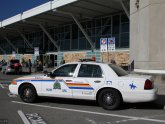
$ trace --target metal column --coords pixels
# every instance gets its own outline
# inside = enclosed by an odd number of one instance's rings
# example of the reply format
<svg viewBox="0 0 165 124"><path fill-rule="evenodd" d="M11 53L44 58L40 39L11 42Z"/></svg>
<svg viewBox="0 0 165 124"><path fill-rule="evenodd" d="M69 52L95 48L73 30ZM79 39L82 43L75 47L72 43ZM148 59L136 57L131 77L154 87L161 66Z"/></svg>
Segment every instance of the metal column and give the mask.
<svg viewBox="0 0 165 124"><path fill-rule="evenodd" d="M89 43L90 43L92 51L95 49L94 43L92 41L82 26L76 17L72 14L71 15L72 17L78 26L79 28L82 32Z"/></svg>
<svg viewBox="0 0 165 124"><path fill-rule="evenodd" d="M42 30L47 36L49 39L57 49L59 52L60 49L56 42L51 36L45 28L45 27L40 24L38 24Z"/></svg>
<svg viewBox="0 0 165 124"><path fill-rule="evenodd" d="M7 29L15 31L19 33L24 40L27 46L31 48L33 48L33 47L30 43L22 32L17 29L9 28L5 28Z"/></svg>
<svg viewBox="0 0 165 124"><path fill-rule="evenodd" d="M6 36L3 36L3 37L14 50L17 51L17 49L16 48Z"/></svg>
<svg viewBox="0 0 165 124"><path fill-rule="evenodd" d="M17 31L21 36L24 40L27 46L29 46L30 48L34 48L33 47L28 40L23 33L18 30Z"/></svg>
<svg viewBox="0 0 165 124"><path fill-rule="evenodd" d="M91 46L92 52L95 48L95 45L94 44L88 35L85 31L84 29L76 17L71 13L61 11L54 9L56 10L52 10L55 12L64 14L69 15L71 16L79 28L82 32L85 37L90 44Z"/></svg>
<svg viewBox="0 0 165 124"><path fill-rule="evenodd" d="M130 15L125 5L124 4L123 0L120 0L120 2L128 18L129 19L130 19Z"/></svg>
<svg viewBox="0 0 165 124"><path fill-rule="evenodd" d="M0 46L0 50L5 54L6 53L4 49L1 47Z"/></svg>

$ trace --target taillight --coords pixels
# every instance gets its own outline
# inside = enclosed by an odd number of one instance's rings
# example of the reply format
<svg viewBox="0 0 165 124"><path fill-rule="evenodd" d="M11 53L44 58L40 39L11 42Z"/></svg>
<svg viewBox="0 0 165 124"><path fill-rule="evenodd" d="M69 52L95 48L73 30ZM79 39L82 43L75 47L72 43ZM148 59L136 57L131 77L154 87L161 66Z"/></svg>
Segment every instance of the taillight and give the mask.
<svg viewBox="0 0 165 124"><path fill-rule="evenodd" d="M153 84L148 78L145 82L144 89L147 90L153 89Z"/></svg>
<svg viewBox="0 0 165 124"><path fill-rule="evenodd" d="M10 66L7 66L7 70L10 69Z"/></svg>

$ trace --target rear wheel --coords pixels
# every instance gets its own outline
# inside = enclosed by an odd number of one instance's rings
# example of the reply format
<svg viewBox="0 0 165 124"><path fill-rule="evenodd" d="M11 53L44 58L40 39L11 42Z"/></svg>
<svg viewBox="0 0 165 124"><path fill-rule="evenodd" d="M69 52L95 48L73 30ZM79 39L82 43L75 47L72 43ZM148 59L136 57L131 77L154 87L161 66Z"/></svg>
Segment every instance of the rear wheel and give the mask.
<svg viewBox="0 0 165 124"><path fill-rule="evenodd" d="M122 98L120 94L117 90L113 89L106 89L104 90L99 93L98 100L99 105L103 107L104 109L113 110L119 108L119 106L120 106L122 102Z"/></svg>
<svg viewBox="0 0 165 124"><path fill-rule="evenodd" d="M28 103L32 103L35 102L37 98L37 94L35 88L31 85L23 85L20 89L20 90L19 94L21 99L23 99L21 100Z"/></svg>

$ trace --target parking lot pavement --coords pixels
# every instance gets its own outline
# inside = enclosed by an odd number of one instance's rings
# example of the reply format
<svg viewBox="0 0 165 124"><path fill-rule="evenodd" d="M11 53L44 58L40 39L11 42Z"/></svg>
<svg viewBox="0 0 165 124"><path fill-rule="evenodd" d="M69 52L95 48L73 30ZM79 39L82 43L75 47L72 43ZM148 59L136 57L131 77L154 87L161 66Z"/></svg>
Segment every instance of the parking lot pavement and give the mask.
<svg viewBox="0 0 165 124"><path fill-rule="evenodd" d="M2 119L6 119L9 123L13 124L14 123L21 124L27 121L39 123L52 124L56 123L59 124L69 123L73 124L77 123L82 124L119 124L117 123L125 124L123 123L132 124L137 123L148 124L152 124L165 123L165 113L164 106L154 103L150 103L128 104L124 104L119 110L113 111L109 111L105 110L100 107L99 107L97 103L93 101L73 100L69 99L49 98L40 98L37 103L31 104L25 103L21 101L19 97L10 95L9 92L8 88L8 84L1 84L0 89L0 120ZM163 99L165 99L165 98L162 94Z"/></svg>
<svg viewBox="0 0 165 124"><path fill-rule="evenodd" d="M130 124L135 123L150 124L154 124L165 123L165 111L164 111L162 106L158 106L157 104L153 103L128 104L124 104L120 109L115 111L111 111L105 110L100 107L93 101L73 100L69 99L49 98L40 98L37 103L31 104L22 102L19 97L15 96L12 96L8 95L9 91L7 87L2 88L1 86L0 88L0 95L1 93L0 102L0 120L4 119L8 120L9 123L14 124L12 123L20 124L24 123L27 120L33 123L36 121L36 123L55 124L55 123L59 124L63 124L68 123L75 124L79 123L80 124L116 124L120 123L123 124L125 123Z"/></svg>
<svg viewBox="0 0 165 124"><path fill-rule="evenodd" d="M49 98L41 98L36 102L38 103L30 104L22 102L18 96L13 95L9 93L8 87L8 83L4 81L11 81L13 78L21 76L19 75L4 75L0 74L0 78L3 78L4 80L0 80L0 123L6 121L10 124L27 124L27 122L33 124L42 124L64 124L68 123L75 124L79 123L80 124L135 124L133 123L142 124L154 124L165 123L165 112L164 108L165 100L165 90L163 89L164 85L157 85L159 90L159 96L155 103L145 103L131 104L125 103L119 110L111 111L105 110L99 107L97 103L93 101L73 100L69 99Z"/></svg>

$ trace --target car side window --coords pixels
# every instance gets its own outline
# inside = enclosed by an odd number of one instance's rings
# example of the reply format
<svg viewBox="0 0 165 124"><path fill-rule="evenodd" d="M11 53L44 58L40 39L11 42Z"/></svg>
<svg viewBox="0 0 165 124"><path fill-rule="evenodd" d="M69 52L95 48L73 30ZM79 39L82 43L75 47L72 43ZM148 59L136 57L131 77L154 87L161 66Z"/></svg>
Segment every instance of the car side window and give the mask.
<svg viewBox="0 0 165 124"><path fill-rule="evenodd" d="M57 77L72 77L77 66L77 64L67 64L69 65L65 65L59 68L52 73Z"/></svg>
<svg viewBox="0 0 165 124"><path fill-rule="evenodd" d="M79 71L78 76L79 77L102 77L102 71L99 65L94 65L86 64L82 64Z"/></svg>

